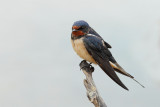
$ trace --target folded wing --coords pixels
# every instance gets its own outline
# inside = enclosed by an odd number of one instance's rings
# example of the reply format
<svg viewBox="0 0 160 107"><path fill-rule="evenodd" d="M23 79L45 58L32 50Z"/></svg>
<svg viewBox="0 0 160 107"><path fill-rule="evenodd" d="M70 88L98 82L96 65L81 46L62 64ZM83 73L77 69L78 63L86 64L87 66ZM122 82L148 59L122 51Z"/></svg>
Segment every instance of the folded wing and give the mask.
<svg viewBox="0 0 160 107"><path fill-rule="evenodd" d="M125 89L128 90L128 89L121 81L114 71L114 70L110 64L110 62L108 61L113 60L114 60L114 58L112 59L112 55L106 46L105 43L102 38L99 37L94 35L91 35L87 36L86 34L86 36L83 40L85 46L89 54L93 57L96 62L107 75L114 81L119 85Z"/></svg>

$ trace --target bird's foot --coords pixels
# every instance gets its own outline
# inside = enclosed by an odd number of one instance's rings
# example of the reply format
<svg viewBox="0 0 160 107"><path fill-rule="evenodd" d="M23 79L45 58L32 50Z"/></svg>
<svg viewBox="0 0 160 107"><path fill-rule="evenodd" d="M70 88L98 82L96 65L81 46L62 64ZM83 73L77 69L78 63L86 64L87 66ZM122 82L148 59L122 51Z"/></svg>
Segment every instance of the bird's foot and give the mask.
<svg viewBox="0 0 160 107"><path fill-rule="evenodd" d="M91 64L93 63L87 63L86 60L82 60L84 61L81 61L80 66L80 70L83 69L89 69L90 72L91 70L93 73L94 70L94 68ZM87 70L87 71L88 71L88 70Z"/></svg>

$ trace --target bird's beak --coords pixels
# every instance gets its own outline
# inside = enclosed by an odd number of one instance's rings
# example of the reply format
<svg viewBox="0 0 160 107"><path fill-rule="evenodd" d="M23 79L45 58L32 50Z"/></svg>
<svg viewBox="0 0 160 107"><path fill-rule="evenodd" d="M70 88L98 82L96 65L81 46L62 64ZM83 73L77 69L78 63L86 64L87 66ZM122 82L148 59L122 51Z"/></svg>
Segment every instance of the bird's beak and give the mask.
<svg viewBox="0 0 160 107"><path fill-rule="evenodd" d="M78 31L79 30L73 29L72 28L73 33L74 31Z"/></svg>

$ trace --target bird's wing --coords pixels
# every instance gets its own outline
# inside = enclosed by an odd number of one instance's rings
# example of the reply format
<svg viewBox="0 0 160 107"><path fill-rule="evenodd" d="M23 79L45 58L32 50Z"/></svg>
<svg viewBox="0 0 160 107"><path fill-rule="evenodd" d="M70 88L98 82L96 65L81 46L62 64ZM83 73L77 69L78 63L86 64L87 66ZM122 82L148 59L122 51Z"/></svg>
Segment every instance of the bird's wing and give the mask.
<svg viewBox="0 0 160 107"><path fill-rule="evenodd" d="M112 48L111 45L104 41L104 42L107 47L108 48Z"/></svg>
<svg viewBox="0 0 160 107"><path fill-rule="evenodd" d="M90 28L89 33L90 34L96 35L97 36L101 38L101 36L92 28ZM112 48L111 45L104 41L104 45L105 44L107 48Z"/></svg>
<svg viewBox="0 0 160 107"><path fill-rule="evenodd" d="M139 82L135 79L134 78L133 76L128 73L118 64L114 58L111 53L109 55L108 53L109 61L109 62L112 67L115 71L128 77L129 77L135 81L144 88L144 86ZM107 48L111 48L111 47L108 43L104 41L105 45Z"/></svg>
<svg viewBox="0 0 160 107"><path fill-rule="evenodd" d="M116 62L110 61L110 64L115 71L124 75L131 78L132 79L144 88L145 88L142 84L135 79L134 78L133 76L128 73Z"/></svg>
<svg viewBox="0 0 160 107"><path fill-rule="evenodd" d="M93 57L96 62L107 75L118 84L125 89L128 90L128 88L123 84L114 71L114 70L111 66L109 62L109 56L112 56L110 52L106 46L105 45L103 39L94 35L91 35L91 33L88 37L86 34L86 36L83 40L85 46L89 54Z"/></svg>
<svg viewBox="0 0 160 107"><path fill-rule="evenodd" d="M128 73L116 62L114 62L110 61L110 64L115 71L119 73L129 77L133 79L134 77Z"/></svg>

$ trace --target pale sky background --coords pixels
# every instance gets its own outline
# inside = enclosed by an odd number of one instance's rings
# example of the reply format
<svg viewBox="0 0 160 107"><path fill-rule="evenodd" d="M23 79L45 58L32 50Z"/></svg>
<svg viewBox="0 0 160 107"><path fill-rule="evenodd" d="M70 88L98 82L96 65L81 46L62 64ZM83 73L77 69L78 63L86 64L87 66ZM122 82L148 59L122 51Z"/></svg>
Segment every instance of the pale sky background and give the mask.
<svg viewBox="0 0 160 107"><path fill-rule="evenodd" d="M71 27L74 21L81 20L85 20L113 47L111 51L119 63L126 71L134 76L137 80L147 87L143 88L132 80L119 74L118 74L122 81L131 90L127 91L123 89L115 83L97 66L95 66L95 71L93 77L99 92L106 103L108 107L160 107L160 26L160 0L4 0L0 2L0 107L93 107L93 105L87 100L85 88L83 84L84 74L80 71L79 64L81 60L75 53L72 48L70 41Z"/></svg>

